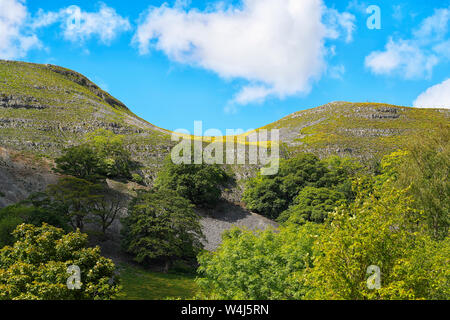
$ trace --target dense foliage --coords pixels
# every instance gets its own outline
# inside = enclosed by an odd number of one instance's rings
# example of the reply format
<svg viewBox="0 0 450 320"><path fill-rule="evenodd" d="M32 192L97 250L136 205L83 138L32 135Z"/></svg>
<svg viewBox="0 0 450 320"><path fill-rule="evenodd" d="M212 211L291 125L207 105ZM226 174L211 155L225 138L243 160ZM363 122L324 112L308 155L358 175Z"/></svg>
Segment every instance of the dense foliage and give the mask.
<svg viewBox="0 0 450 320"><path fill-rule="evenodd" d="M401 188L409 187L408 192L415 200L413 204L416 209L424 211L430 233L435 239L443 239L448 235L450 223L450 125L439 125L437 129L438 134L429 131L426 135L419 137L415 137L414 142L406 148L406 152L401 158L397 160L396 168L397 174L397 186Z"/></svg>
<svg viewBox="0 0 450 320"><path fill-rule="evenodd" d="M201 291L198 298L205 299L247 299L251 300L284 299L301 299L305 294L307 290L302 280L303 271L312 264L312 248L317 232L317 226L310 224L299 227L282 228L278 234L270 230L254 233L248 230L234 229L225 233L223 237L223 243L215 253L206 252L199 256L200 267L199 272L201 277L197 281Z"/></svg>
<svg viewBox="0 0 450 320"><path fill-rule="evenodd" d="M345 195L341 192L328 188L304 187L294 200L292 205L278 217L278 221L282 223L288 222L290 223L303 224L308 221L319 223L323 223L330 213L337 207L345 203L346 201Z"/></svg>
<svg viewBox="0 0 450 320"><path fill-rule="evenodd" d="M203 234L199 220L201 218L193 211L193 206L188 200L181 197L172 190L163 190L159 190L147 192L141 191L136 198L132 200L129 207L128 216L122 219L123 227L123 246L129 253L133 254L137 262L147 264L153 261L161 260L166 262L166 272L173 261L180 258L193 258L198 254L202 247Z"/></svg>
<svg viewBox="0 0 450 320"><path fill-rule="evenodd" d="M228 179L228 175L219 165L199 164L174 164L169 156L165 162L163 168L159 174L154 186L159 188L173 190L179 195L189 200L196 205L207 206L212 206L218 201L221 195L221 187L225 184Z"/></svg>
<svg viewBox="0 0 450 320"><path fill-rule="evenodd" d="M43 223L46 223L68 230L68 223L67 219L54 210L46 210L24 202L19 204L13 205L0 209L0 248L6 245L11 245L14 240L12 233L16 228L19 225L24 223L39 226Z"/></svg>
<svg viewBox="0 0 450 320"><path fill-rule="evenodd" d="M114 275L114 265L112 261L100 256L100 248L87 248L87 236L78 232L66 234L63 230L44 223L41 227L22 224L13 233L16 240L13 246L6 246L0 250L0 300L9 300L13 299L26 300L73 300L96 299L112 299L119 291L119 286ZM66 271L71 264L79 267L81 272L81 288L70 290L67 284L70 274Z"/></svg>
<svg viewBox="0 0 450 320"><path fill-rule="evenodd" d="M285 225L275 233L269 231L256 233L237 229L226 234L220 247L215 253L204 253L199 258L199 284L201 291L198 298L225 299L450 299L450 242L448 226L449 216L448 206L450 193L448 178L449 169L448 128L433 133L402 151L396 151L382 160L379 174L364 173L354 166L334 158L325 161L328 165L316 165L321 162L309 156L300 155L306 165L313 176L300 179L305 170L296 170L290 175L283 170L277 177L258 177L250 182L246 194L247 204L275 214L288 202L286 181L297 179L301 185L289 208L280 215L279 219ZM380 269L380 288L368 286L375 283L372 271Z"/></svg>
<svg viewBox="0 0 450 320"><path fill-rule="evenodd" d="M350 180L351 176L360 169L358 164L348 159L342 159L335 157L322 161L314 155L310 154L300 154L295 157L287 160L281 158L279 174L272 176L267 176L259 175L248 182L243 196L243 200L247 207L249 209L272 219L277 219L282 212L286 210L293 204L295 199L304 187L325 188L332 188L343 193L349 199L353 197ZM284 214L282 220L287 221L289 212Z"/></svg>
<svg viewBox="0 0 450 320"><path fill-rule="evenodd" d="M55 172L70 175L82 179L94 182L106 178L131 178L131 169L133 165L129 151L125 148L125 144L122 136L113 133L107 130L101 129L87 135L84 143L79 145L68 148L64 151L63 155L55 160L56 164Z"/></svg>

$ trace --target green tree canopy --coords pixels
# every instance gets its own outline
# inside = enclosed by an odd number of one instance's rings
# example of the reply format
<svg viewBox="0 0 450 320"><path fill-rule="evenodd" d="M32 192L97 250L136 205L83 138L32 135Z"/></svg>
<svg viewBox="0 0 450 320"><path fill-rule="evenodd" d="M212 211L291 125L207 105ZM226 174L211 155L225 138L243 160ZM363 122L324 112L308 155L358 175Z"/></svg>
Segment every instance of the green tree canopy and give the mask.
<svg viewBox="0 0 450 320"><path fill-rule="evenodd" d="M430 233L435 239L443 239L448 235L450 224L450 126L442 124L435 129L424 134L420 137L413 139L413 143L409 145L400 160L396 162L392 170L396 171L396 178L397 185L401 188L409 188L409 194L415 199L414 204L415 208L424 211Z"/></svg>
<svg viewBox="0 0 450 320"><path fill-rule="evenodd" d="M223 299L227 300L234 299L252 300L285 299L302 299L308 289L302 280L304 270L312 264L312 248L314 241L318 234L318 226L310 224L299 227L292 225L286 228L281 228L277 234L271 230L253 232L248 230L236 228L226 232L223 236L223 242L215 252L205 252L199 256L199 277L197 281L200 288L199 299Z"/></svg>
<svg viewBox="0 0 450 320"><path fill-rule="evenodd" d="M353 195L351 191L351 176L361 168L355 161L348 159L340 159L335 157L322 161L313 154L299 154L293 158L286 160L281 158L279 174L272 176L264 176L260 175L248 181L243 196L243 200L249 210L254 211L272 219L277 219L279 215L293 204L294 200L303 188L307 187L324 188L322 187L332 188L344 193L347 198L351 199Z"/></svg>
<svg viewBox="0 0 450 320"><path fill-rule="evenodd" d="M323 223L330 213L337 207L347 202L344 194L329 188L304 187L294 200L293 205L279 215L278 222L282 223L286 222L290 223L303 224L308 221L319 223Z"/></svg>
<svg viewBox="0 0 450 320"><path fill-rule="evenodd" d="M432 240L423 229L425 221L423 212L415 210L412 205L413 201L407 194L407 190L394 189L388 180L370 195L364 193L359 195L356 201L346 207L342 206L332 214L332 219L323 227L322 236L314 243L315 254L314 266L306 274L306 282L313 290L308 292L307 298L320 299L448 299L450 295L448 283L450 275L448 260L450 245L448 238L440 243ZM381 288L373 291L367 287L367 268L373 265L381 269ZM359 189L366 190L366 186Z"/></svg>
<svg viewBox="0 0 450 320"><path fill-rule="evenodd" d="M96 131L87 135L83 144L65 149L63 155L55 160L56 164L55 172L57 172L93 182L106 178L122 178L131 179L131 169L133 165L130 154L125 147L123 136L117 135L110 131L102 129Z"/></svg>
<svg viewBox="0 0 450 320"><path fill-rule="evenodd" d="M194 258L201 249L203 236L202 229L200 223L200 217L194 212L192 204L186 199L181 197L172 190L160 190L147 192L141 191L136 198L132 200L129 207L128 216L122 219L123 227L123 244L126 251L134 255L136 261L140 263L149 263L156 260L162 260L166 262L166 272L172 261L181 258Z"/></svg>
<svg viewBox="0 0 450 320"><path fill-rule="evenodd" d="M56 184L48 186L46 193L49 198L49 200L46 205L67 218L74 230L79 229L83 232L86 217L93 212L95 203L98 199L99 195L102 191L102 186L85 180L73 177L64 177L59 179Z"/></svg>
<svg viewBox="0 0 450 320"><path fill-rule="evenodd" d="M114 275L115 266L112 261L101 256L99 248L87 248L87 235L77 232L67 234L61 229L45 224L39 227L31 225L21 224L13 233L16 240L13 246L7 246L0 250L0 300L75 300L98 299L108 300L116 296L119 291L118 279ZM69 275L67 270L70 265L75 265L79 267L81 272L81 289L70 290L67 285Z"/></svg>
<svg viewBox="0 0 450 320"><path fill-rule="evenodd" d="M169 156L165 160L164 165L155 182L155 186L158 188L173 190L179 195L189 200L196 205L208 206L212 206L220 199L221 193L221 187L225 184L228 179L227 173L218 165L200 164L174 164Z"/></svg>

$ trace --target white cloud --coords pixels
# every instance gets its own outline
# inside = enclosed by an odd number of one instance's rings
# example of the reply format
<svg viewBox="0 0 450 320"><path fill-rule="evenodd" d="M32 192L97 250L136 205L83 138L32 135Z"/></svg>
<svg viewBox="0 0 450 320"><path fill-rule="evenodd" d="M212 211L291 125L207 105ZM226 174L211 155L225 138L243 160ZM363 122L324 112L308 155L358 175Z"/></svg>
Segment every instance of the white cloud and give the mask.
<svg viewBox="0 0 450 320"><path fill-rule="evenodd" d="M376 51L367 56L365 62L366 66L370 68L373 73L378 74L391 74L400 71L405 79L409 79L423 77L430 77L433 69L439 61L439 58L433 54L427 54L414 43L415 42L402 40L395 42L391 39L390 39L386 46L384 51Z"/></svg>
<svg viewBox="0 0 450 320"><path fill-rule="evenodd" d="M413 105L414 107L425 108L445 108L450 109L450 78L441 83L431 87L421 94L419 96L414 102Z"/></svg>
<svg viewBox="0 0 450 320"><path fill-rule="evenodd" d="M243 0L241 6L227 6L223 3L204 11L189 9L179 2L173 8L166 5L159 7L151 7L143 15L133 40L137 45L141 54L148 54L151 49L161 50L172 60L180 63L194 65L214 72L226 79L243 79L249 82L235 96L234 103L241 104L262 101L268 96L272 95L280 98L290 95L309 92L312 81L319 78L326 69L326 57L328 53L325 43L326 39L335 39L344 34L346 41L351 41L354 28L354 16L326 8L321 0Z"/></svg>
<svg viewBox="0 0 450 320"><path fill-rule="evenodd" d="M407 79L422 78L427 78L431 77L434 67L438 65L443 59L447 59L450 56L447 50L449 46L448 41L448 28L450 13L450 9L436 9L434 14L423 21L418 29L414 31L410 39L401 39L395 40L391 37L383 50L370 53L365 60L365 65L374 73L388 75L397 74Z"/></svg>
<svg viewBox="0 0 450 320"><path fill-rule="evenodd" d="M33 23L35 29L48 26L55 23L60 23L63 33L64 39L74 42L83 42L93 37L97 37L102 43L107 44L114 40L120 32L127 31L132 28L128 19L121 16L114 9L107 6L101 2L98 12L88 12L84 11L79 7L74 5L60 10L57 12L45 12L41 10Z"/></svg>
<svg viewBox="0 0 450 320"><path fill-rule="evenodd" d="M28 15L24 0L0 0L0 59L15 59L24 57L31 48L39 48L41 44L37 36L28 30L26 23Z"/></svg>

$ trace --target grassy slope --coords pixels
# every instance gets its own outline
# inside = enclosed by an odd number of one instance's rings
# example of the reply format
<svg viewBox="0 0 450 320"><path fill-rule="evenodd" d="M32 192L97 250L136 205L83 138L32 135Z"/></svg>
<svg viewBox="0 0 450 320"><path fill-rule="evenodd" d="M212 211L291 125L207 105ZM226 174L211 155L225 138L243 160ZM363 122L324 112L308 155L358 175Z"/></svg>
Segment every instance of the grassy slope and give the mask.
<svg viewBox="0 0 450 320"><path fill-rule="evenodd" d="M282 140L291 152L306 151L317 153L322 156L328 155L332 153L359 157L365 159L378 158L404 146L409 140L413 133L424 132L429 129L434 128L438 122L449 122L450 110L409 108L377 103L361 103L335 102L323 106L295 113L265 127L263 129L281 129Z"/></svg>
<svg viewBox="0 0 450 320"><path fill-rule="evenodd" d="M0 146L52 157L60 153L63 147L80 142L84 134L100 127L112 130L126 136L131 150L135 158L143 163L148 183L155 177L163 158L174 144L170 140L170 132L159 128L137 117L128 108L81 75L73 71L55 66L6 61L0 61ZM281 142L291 154L301 151L313 152L322 157L334 154L359 157L365 160L380 157L402 147L408 140L413 132L420 132L435 126L437 122L449 122L449 111L400 107L383 104L336 102L316 108L298 112L266 126L262 129L281 129ZM242 168L235 166L234 171L241 172L254 171L249 167ZM12 99L9 103L17 107L5 105L5 101Z"/></svg>
<svg viewBox="0 0 450 320"><path fill-rule="evenodd" d="M139 266L127 264L121 264L119 267L121 279L121 284L123 288L122 292L118 298L122 300L162 300L168 298L177 299L175 298L188 299L193 298L197 289L194 275L167 274L149 271Z"/></svg>
<svg viewBox="0 0 450 320"><path fill-rule="evenodd" d="M78 144L85 134L100 128L105 128L125 135L136 158L149 168L157 166L162 158L166 155L171 145L169 132L159 128L139 118L132 113L119 101L115 99L80 74L60 67L8 61L0 61L0 146L23 151L30 151L34 153L52 157L60 153L63 148L71 144Z"/></svg>

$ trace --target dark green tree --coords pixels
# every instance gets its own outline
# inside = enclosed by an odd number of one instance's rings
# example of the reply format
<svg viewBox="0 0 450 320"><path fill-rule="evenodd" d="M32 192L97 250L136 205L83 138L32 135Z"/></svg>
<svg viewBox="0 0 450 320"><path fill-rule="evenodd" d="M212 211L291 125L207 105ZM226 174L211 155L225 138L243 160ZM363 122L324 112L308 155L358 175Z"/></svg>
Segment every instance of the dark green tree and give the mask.
<svg viewBox="0 0 450 320"><path fill-rule="evenodd" d="M154 185L158 188L174 190L179 195L189 200L196 205L207 206L212 206L220 199L221 193L221 187L225 184L228 179L228 175L219 165L199 164L174 164L169 156L167 157L162 170L159 174Z"/></svg>
<svg viewBox="0 0 450 320"><path fill-rule="evenodd" d="M19 225L23 223L31 224L39 226L43 223L47 223L52 225L58 227L68 230L68 222L66 218L51 208L45 208L37 207L26 201L0 209L0 248L6 245L11 245L14 239L12 233L16 228Z"/></svg>
<svg viewBox="0 0 450 320"><path fill-rule="evenodd" d="M200 223L200 217L194 212L193 207L189 200L179 196L177 193L171 190L160 190L147 192L141 191L136 198L132 200L129 207L128 216L122 219L123 227L123 245L126 251L134 255L136 261L144 264L156 261L165 261L165 270L167 271L174 260L181 258L194 258L202 248L202 243L203 235Z"/></svg>
<svg viewBox="0 0 450 320"><path fill-rule="evenodd" d="M85 180L73 177L64 177L59 179L57 184L48 186L47 191L51 207L62 215L66 217L74 230L80 229L83 232L86 217L94 211L94 203L98 200L103 186Z"/></svg>
<svg viewBox="0 0 450 320"><path fill-rule="evenodd" d="M92 181L97 181L104 175L99 165L100 158L93 148L86 144L72 147L65 149L63 155L55 160L56 166L55 171L62 174L69 175L82 179Z"/></svg>

